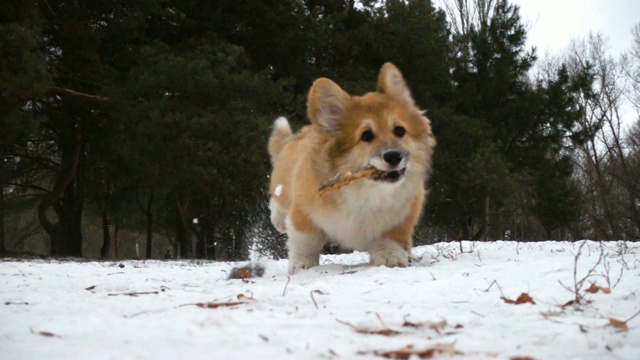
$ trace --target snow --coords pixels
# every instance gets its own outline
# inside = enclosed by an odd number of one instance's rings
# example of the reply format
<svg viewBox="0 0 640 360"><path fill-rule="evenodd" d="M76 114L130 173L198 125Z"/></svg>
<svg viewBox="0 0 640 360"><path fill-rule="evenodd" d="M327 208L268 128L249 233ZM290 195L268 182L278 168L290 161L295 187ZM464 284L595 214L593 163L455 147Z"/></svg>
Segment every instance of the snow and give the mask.
<svg viewBox="0 0 640 360"><path fill-rule="evenodd" d="M6 259L0 262L0 359L302 359L380 359L378 355L410 345L417 351L443 347L456 350L453 355L436 353L436 357L463 359L509 359L520 356L538 359L640 359L640 317L630 318L640 310L640 245L635 243L559 242L463 242L463 254L458 243L442 243L414 248L414 262L407 268L370 267L366 252L322 257L320 266L288 277L286 260L260 260L265 269L264 276L245 279L227 279L232 268L244 264L202 261L123 261L115 262ZM561 285L573 287L575 258L579 251L575 280L586 278L579 294L591 303L561 307L576 296ZM583 292L591 283L612 288L610 294ZM537 303L509 304L500 297L514 300L524 292ZM610 319L627 321L628 330L608 326ZM378 330L395 330L381 335ZM211 304L204 308L194 304ZM402 326L406 322L417 326Z"/></svg>

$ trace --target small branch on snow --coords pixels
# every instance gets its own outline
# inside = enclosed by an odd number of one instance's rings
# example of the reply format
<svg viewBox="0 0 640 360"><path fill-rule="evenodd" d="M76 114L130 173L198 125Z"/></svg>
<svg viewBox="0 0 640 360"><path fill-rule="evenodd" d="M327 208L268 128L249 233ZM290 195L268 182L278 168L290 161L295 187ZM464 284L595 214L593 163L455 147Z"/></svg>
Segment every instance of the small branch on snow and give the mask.
<svg viewBox="0 0 640 360"><path fill-rule="evenodd" d="M284 297L286 294L287 288L289 284L291 279L290 276L287 276L287 281L285 286L283 290L282 296Z"/></svg>
<svg viewBox="0 0 640 360"><path fill-rule="evenodd" d="M325 293L320 290L313 290L310 292L310 296L316 309L319 309L318 305L313 295L315 293L322 295L326 295L328 293Z"/></svg>
<svg viewBox="0 0 640 360"><path fill-rule="evenodd" d="M129 296L136 297L140 295L144 295L159 294L159 292L157 291L148 291L146 292L139 292L119 293L111 293L107 295L110 296Z"/></svg>
<svg viewBox="0 0 640 360"><path fill-rule="evenodd" d="M502 298L503 297L505 296L497 280L494 280L486 290L483 291L485 292L489 292L489 291L494 284L496 285L498 289L501 294Z"/></svg>
<svg viewBox="0 0 640 360"><path fill-rule="evenodd" d="M639 315L640 315L640 310L637 312L629 318L628 319L623 322L626 323L633 319Z"/></svg>

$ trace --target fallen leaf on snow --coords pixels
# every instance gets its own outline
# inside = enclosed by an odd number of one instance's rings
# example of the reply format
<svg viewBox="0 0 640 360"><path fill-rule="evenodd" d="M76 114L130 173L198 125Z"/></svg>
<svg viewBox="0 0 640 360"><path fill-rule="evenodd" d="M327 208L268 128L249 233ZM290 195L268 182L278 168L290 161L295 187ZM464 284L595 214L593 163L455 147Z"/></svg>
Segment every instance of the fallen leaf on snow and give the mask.
<svg viewBox="0 0 640 360"><path fill-rule="evenodd" d="M431 348L420 350L415 349L412 345L409 345L399 349L391 351L382 351L374 352L375 355L386 358L393 359L408 359L412 358L427 359L434 357L436 355L449 355L449 356L458 354L460 353L454 349L455 342L451 343L437 343Z"/></svg>
<svg viewBox="0 0 640 360"><path fill-rule="evenodd" d="M603 292L601 293L609 294L611 293L611 289L609 288L607 288L596 285L596 283L591 283L591 286L587 289L583 291L594 294L598 292L599 291Z"/></svg>
<svg viewBox="0 0 640 360"><path fill-rule="evenodd" d="M619 330L624 331L628 330L628 327L626 321L621 321L613 318L609 318L609 322L607 325L615 328Z"/></svg>
<svg viewBox="0 0 640 360"><path fill-rule="evenodd" d="M613 318L609 318L609 322L607 325L615 328L622 331L627 331L628 329L627 323L639 315L640 315L640 310L626 320L625 321L621 321Z"/></svg>
<svg viewBox="0 0 640 360"><path fill-rule="evenodd" d="M228 279L246 279L250 278L261 277L264 275L265 269L264 265L257 263L251 263L244 266L232 268Z"/></svg>
<svg viewBox="0 0 640 360"><path fill-rule="evenodd" d="M239 294L235 297L239 300L237 301L215 302L207 302L191 304L186 305L194 305L202 308L215 309L222 307L232 307L244 304L247 304L249 300L255 300L252 294L249 297L243 294Z"/></svg>
<svg viewBox="0 0 640 360"><path fill-rule="evenodd" d="M363 334L371 334L376 335L391 336L400 334L401 332L392 329L387 326L384 322L379 314L375 314L378 318L382 325L382 329L374 330L358 327L350 323L336 319L336 321L342 324L349 326L357 332Z"/></svg>
<svg viewBox="0 0 640 360"><path fill-rule="evenodd" d="M537 303L526 293L522 293L515 301L507 298L503 296L503 297L500 298L506 302L504 303L519 305L519 304L530 303L535 305Z"/></svg>
<svg viewBox="0 0 640 360"><path fill-rule="evenodd" d="M526 356L517 356L515 357L511 357L510 360L535 360L534 358Z"/></svg>

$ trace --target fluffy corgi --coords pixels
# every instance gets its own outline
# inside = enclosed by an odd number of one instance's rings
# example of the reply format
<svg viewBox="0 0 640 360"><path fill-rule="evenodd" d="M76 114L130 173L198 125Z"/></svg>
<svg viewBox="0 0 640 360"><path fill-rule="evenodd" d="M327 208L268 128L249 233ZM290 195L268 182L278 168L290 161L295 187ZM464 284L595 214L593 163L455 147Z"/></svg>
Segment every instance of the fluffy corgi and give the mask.
<svg viewBox="0 0 640 360"><path fill-rule="evenodd" d="M418 220L425 197L425 183L431 171L431 159L435 142L430 122L416 106L402 75L392 63L386 63L381 68L378 79L377 91L360 96L351 96L330 79L320 78L314 82L308 95L307 112L311 123L294 135L286 118L280 117L275 122L268 146L273 166L270 187L271 220L276 229L288 235L289 274L318 265L321 251L326 241L333 241L345 247L369 252L372 265L405 266L409 263L413 229ZM322 196L318 195L321 185L338 174L357 171L371 166L383 172L376 176L355 182Z"/></svg>

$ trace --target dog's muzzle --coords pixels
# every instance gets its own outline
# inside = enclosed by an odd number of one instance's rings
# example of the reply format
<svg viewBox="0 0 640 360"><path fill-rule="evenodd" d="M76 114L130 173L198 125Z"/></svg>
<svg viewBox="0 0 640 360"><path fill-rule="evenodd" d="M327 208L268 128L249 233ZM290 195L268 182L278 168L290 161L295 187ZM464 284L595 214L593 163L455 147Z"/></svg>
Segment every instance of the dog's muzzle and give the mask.
<svg viewBox="0 0 640 360"><path fill-rule="evenodd" d="M375 157L371 164L383 172L378 174L371 178L376 181L380 181L392 183L396 182L403 178L405 174L408 161L408 154L400 149L389 149L382 152L381 156Z"/></svg>

